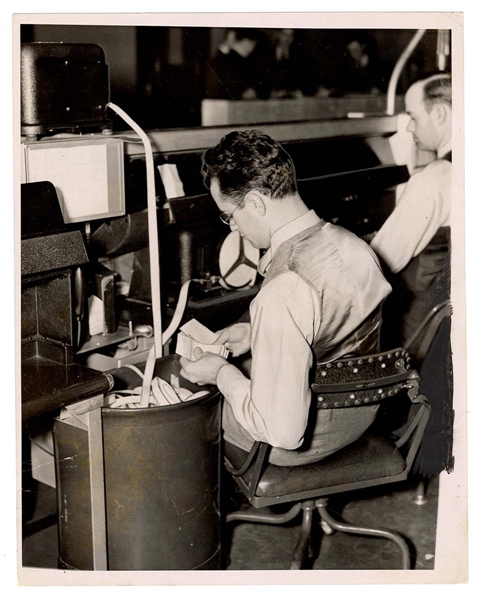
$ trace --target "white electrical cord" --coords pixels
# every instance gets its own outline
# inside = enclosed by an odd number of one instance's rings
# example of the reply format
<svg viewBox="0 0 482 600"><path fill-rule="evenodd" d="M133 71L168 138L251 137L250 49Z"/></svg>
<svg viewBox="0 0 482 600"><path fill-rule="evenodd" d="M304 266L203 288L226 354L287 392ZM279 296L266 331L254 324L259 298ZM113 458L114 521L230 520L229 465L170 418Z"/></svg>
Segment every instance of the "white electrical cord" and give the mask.
<svg viewBox="0 0 482 600"><path fill-rule="evenodd" d="M148 212L149 251L150 261L152 306L154 335L154 353L156 359L162 357L162 332L161 309L160 278L159 253L157 219L157 212L155 188L154 165L153 155L150 140L144 131L119 107L110 102L106 105L119 115L140 137L144 146L146 157L147 190Z"/></svg>

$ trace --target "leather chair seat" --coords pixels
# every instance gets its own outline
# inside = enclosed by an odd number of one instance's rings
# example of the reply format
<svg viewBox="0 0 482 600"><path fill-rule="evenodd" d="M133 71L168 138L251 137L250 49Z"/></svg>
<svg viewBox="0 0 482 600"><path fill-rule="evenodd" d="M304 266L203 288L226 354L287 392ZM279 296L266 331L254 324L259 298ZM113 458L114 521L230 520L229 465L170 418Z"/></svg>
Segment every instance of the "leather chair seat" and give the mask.
<svg viewBox="0 0 482 600"><path fill-rule="evenodd" d="M373 431L367 431L362 437L345 448L340 450L320 461L300 466L284 467L268 464L260 479L256 494L265 498L304 492L339 485L354 484L372 479L394 476L404 471L406 464L403 457L391 441L385 437ZM242 466L249 454L225 441L225 455L233 468L238 469ZM250 486L253 469L249 469L242 477L246 484Z"/></svg>

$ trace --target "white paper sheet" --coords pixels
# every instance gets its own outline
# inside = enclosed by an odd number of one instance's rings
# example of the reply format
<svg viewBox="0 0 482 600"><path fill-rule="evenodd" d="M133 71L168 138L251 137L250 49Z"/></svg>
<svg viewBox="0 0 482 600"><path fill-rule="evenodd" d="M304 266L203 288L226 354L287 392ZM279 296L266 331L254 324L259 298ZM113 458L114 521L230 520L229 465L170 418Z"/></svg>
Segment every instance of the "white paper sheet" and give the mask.
<svg viewBox="0 0 482 600"><path fill-rule="evenodd" d="M197 346L204 352L209 352L220 355L226 359L229 354L229 350L223 345L212 343L216 340L217 335L204 326L195 319L193 319L182 326L177 337L176 353L190 360L195 360L194 350Z"/></svg>

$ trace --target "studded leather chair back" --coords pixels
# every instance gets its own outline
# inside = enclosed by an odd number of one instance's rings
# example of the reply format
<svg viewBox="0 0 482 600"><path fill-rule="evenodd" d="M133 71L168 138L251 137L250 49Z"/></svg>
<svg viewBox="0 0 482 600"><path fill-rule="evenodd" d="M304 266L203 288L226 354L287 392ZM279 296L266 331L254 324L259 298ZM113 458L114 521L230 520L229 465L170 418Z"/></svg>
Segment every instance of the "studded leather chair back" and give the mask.
<svg viewBox="0 0 482 600"><path fill-rule="evenodd" d="M410 371L410 357L408 352L402 348L362 357L343 358L332 362L317 364L312 391L317 395L317 409L343 408L377 403L386 398L395 395L403 388L410 387L410 379L418 380L418 373Z"/></svg>

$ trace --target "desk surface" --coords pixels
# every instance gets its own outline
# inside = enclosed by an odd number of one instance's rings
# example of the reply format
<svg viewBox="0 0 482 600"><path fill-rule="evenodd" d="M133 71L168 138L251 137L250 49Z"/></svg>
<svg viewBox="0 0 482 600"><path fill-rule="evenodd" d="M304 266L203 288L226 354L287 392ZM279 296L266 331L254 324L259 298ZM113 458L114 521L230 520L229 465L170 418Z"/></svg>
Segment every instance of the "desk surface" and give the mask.
<svg viewBox="0 0 482 600"><path fill-rule="evenodd" d="M22 419L25 420L69 405L89 397L104 393L110 389L109 379L102 373L78 364L62 364L38 357L22 360Z"/></svg>

